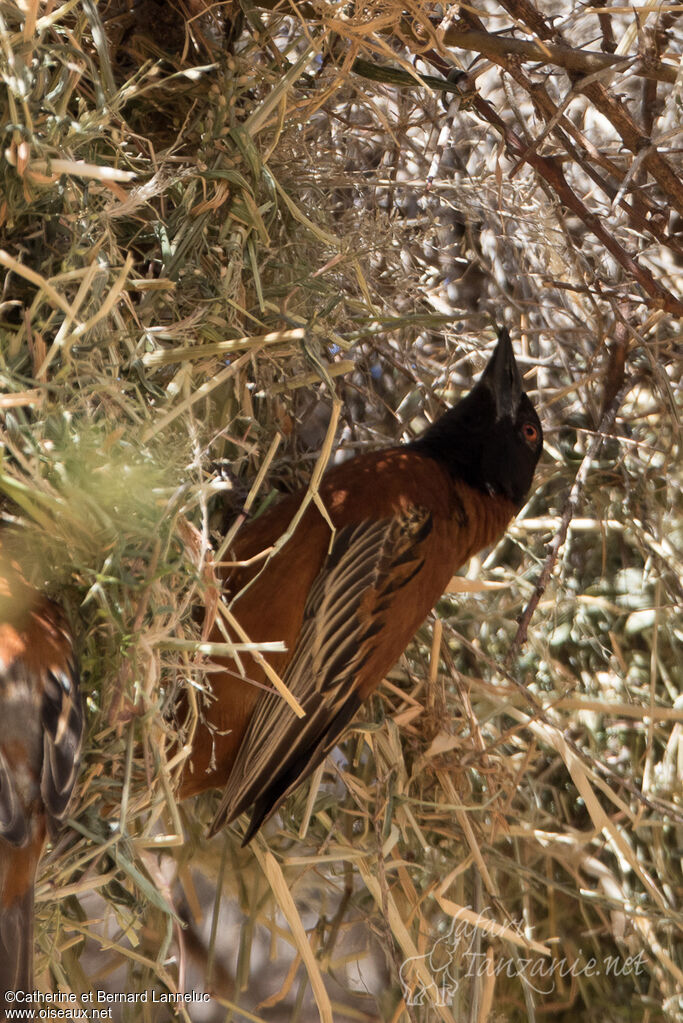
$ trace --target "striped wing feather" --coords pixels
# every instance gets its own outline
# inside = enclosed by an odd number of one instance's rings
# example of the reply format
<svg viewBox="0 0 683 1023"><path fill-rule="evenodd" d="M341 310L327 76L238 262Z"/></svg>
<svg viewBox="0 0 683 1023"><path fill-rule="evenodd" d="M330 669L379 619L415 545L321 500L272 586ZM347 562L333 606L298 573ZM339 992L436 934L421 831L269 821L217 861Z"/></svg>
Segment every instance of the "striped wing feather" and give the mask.
<svg viewBox="0 0 683 1023"><path fill-rule="evenodd" d="M212 833L253 805L252 819L245 837L245 844L283 800L324 758L362 703L355 682L372 650L371 640L383 626L393 597L423 565L419 548L431 529L431 516L426 509L412 507L408 512L389 518L346 526L336 531L332 547L308 594L299 638L282 679L306 712L303 719L298 718L277 694L265 694L259 702L243 740L212 827Z"/></svg>
<svg viewBox="0 0 683 1023"><path fill-rule="evenodd" d="M41 792L50 823L56 823L64 817L75 785L80 759L80 753L84 727L84 714L79 688L78 672L74 660L70 658L66 670L50 670L47 675L43 696L42 715L44 743L41 783Z"/></svg>
<svg viewBox="0 0 683 1023"><path fill-rule="evenodd" d="M0 703L11 724L1 729L2 739L0 746L0 836L17 847L27 843L30 831L30 820L39 798L43 804L51 830L64 817L75 783L79 762L84 720L79 688L78 671L68 643L69 652L61 663L28 664L24 657L19 657L0 674ZM21 746L25 769L18 775L3 753L2 746L5 742ZM13 740L7 729L16 729L17 738Z"/></svg>
<svg viewBox="0 0 683 1023"><path fill-rule="evenodd" d="M0 620L2 639L0 681L0 1016L4 1019L8 991L32 990L33 936L33 889L35 873L45 838L45 821L52 832L65 814L76 778L84 722L77 671L68 630L57 607L44 600L28 617L20 629Z"/></svg>

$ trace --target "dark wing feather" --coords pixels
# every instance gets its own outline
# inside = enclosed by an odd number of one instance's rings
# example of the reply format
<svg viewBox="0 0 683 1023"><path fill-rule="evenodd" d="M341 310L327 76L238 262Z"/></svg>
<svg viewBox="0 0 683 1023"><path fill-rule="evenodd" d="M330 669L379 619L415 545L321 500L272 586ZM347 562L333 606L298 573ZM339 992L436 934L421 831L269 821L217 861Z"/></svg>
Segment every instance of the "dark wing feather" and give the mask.
<svg viewBox="0 0 683 1023"><path fill-rule="evenodd" d="M32 991L34 882L37 866L45 840L46 824L53 831L56 822L64 816L76 777L83 726L83 714L69 630L58 606L36 596L34 605L21 616L0 614L0 813L0 1019L5 1019L9 991ZM7 583L0 571L0 585Z"/></svg>
<svg viewBox="0 0 683 1023"><path fill-rule="evenodd" d="M16 846L24 845L28 838L28 829L23 807L18 797L10 768L3 753L0 750L0 837Z"/></svg>
<svg viewBox="0 0 683 1023"><path fill-rule="evenodd" d="M9 661L4 658L0 679L0 836L14 846L23 847L32 839L32 816L40 798L39 786L42 755L42 728L40 718L40 691L35 673L24 659L23 652Z"/></svg>
<svg viewBox="0 0 683 1023"><path fill-rule="evenodd" d="M254 804L253 817L244 842L248 841L288 794L323 760L361 704L355 681L372 649L371 639L383 627L392 596L412 578L422 565L420 546L433 526L428 509L415 508L389 519L367 521L336 530L332 548L308 594L299 639L282 679L306 712L303 719L298 718L277 694L266 694L260 699L241 745L211 830L212 834Z"/></svg>
<svg viewBox="0 0 683 1023"><path fill-rule="evenodd" d="M64 670L52 669L47 672L43 693L42 716L44 745L41 784L41 792L49 820L53 824L63 818L73 791L77 775L84 727L83 707L80 694L78 673L75 662L70 658Z"/></svg>
<svg viewBox="0 0 683 1023"><path fill-rule="evenodd" d="M3 717L0 723L0 836L15 846L25 846L31 835L31 819L41 801L51 830L65 814L75 783L79 762L84 723L77 668L73 656L70 636L56 607L47 601L40 614L34 613L25 635L26 649L0 671L0 701ZM54 637L50 643L41 640L40 630Z"/></svg>

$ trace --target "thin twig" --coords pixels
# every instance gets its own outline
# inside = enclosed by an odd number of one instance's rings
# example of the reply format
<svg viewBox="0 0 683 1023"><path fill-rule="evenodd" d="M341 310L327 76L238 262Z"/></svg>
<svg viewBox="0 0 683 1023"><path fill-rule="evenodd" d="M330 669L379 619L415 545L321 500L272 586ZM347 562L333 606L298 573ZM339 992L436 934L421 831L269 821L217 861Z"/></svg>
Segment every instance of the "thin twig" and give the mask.
<svg viewBox="0 0 683 1023"><path fill-rule="evenodd" d="M570 523L579 505L586 482L594 460L613 425L618 411L633 382L629 380L618 392L608 406L601 419L595 434L579 467L563 511L559 528L549 548L549 552L532 596L520 620L517 632L511 644L505 661L506 665L511 664L521 647L525 642L530 621L549 582L560 551L566 539Z"/></svg>

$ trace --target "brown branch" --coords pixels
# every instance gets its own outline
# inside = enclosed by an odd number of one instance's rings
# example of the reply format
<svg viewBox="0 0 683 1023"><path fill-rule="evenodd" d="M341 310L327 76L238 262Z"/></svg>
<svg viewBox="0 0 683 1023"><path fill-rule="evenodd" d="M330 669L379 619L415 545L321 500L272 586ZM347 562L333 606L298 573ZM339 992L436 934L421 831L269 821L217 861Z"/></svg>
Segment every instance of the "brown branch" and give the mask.
<svg viewBox="0 0 683 1023"><path fill-rule="evenodd" d="M592 464L614 423L618 411L631 386L629 381L618 391L603 414L594 437L591 441L578 470L564 508L559 527L549 547L549 552L532 596L519 622L518 629L509 649L505 662L506 666L510 664L521 647L526 641L529 623L549 582L560 551L565 542L570 523L579 506Z"/></svg>
<svg viewBox="0 0 683 1023"><path fill-rule="evenodd" d="M558 117L557 109L544 86L531 84L519 68L513 75L516 81L531 92L532 98L538 100L537 108L543 115L550 114L550 122L557 118L557 125L551 129L571 157L584 172L603 192L610 200L624 210L632 227L646 234L652 235L662 244L678 255L683 257L683 246L666 231L668 216L644 191L629 189L629 200L623 193L627 183L626 176L616 164L597 150L576 126L563 115ZM574 145L571 138L581 145L585 153L601 167L615 178L621 187L617 187L605 178ZM535 149L546 135L547 128L532 145ZM526 158L526 153L518 162L512 173L511 178ZM657 83L647 81L643 87L657 87Z"/></svg>
<svg viewBox="0 0 683 1023"><path fill-rule="evenodd" d="M612 16L608 13L603 11L597 14L602 34L602 47L605 52L613 54L617 47L617 43L614 34L611 20Z"/></svg>
<svg viewBox="0 0 683 1023"><path fill-rule="evenodd" d="M470 11L462 8L462 20L476 26L472 31L450 26L439 36L449 45L462 45L466 48L478 49L503 67L516 78L522 73L518 68L515 74L516 61L508 59L509 54L529 55L526 49L530 45L554 55L551 62L560 63L561 53L566 59L563 65L567 71L578 71L589 76L619 63L620 59L602 53L574 50L565 45L546 42L533 44L500 36L491 36L483 30L483 23ZM627 148L641 159L643 166L659 184L668 200L683 214L683 183L647 135L641 131L622 103L608 93L604 83L589 78L584 82L578 80L574 82L574 90L587 96L611 123ZM553 33L529 0L500 0L502 6L517 20L527 20L531 29L546 38ZM403 22L400 28L424 46L424 30ZM654 222L646 228L667 244L662 221L656 216ZM533 88L522 82L535 104L542 98L542 92ZM463 41L466 36L480 41L477 46L469 46ZM650 54L645 62L649 68L656 66L657 60ZM581 61L581 67L573 60L578 53L587 59ZM483 40L490 40L487 49L483 49ZM531 163L529 152L522 154ZM568 121L564 120L563 126L568 130ZM621 263L622 258L610 249Z"/></svg>
<svg viewBox="0 0 683 1023"><path fill-rule="evenodd" d="M522 40L483 32L464 30L455 25L438 32L438 37L445 45L472 51L494 60L500 56L515 55L537 63L552 64L572 72L587 74L621 65L631 74L674 84L677 80L678 66L659 62L656 66L642 66L636 59L616 57L599 51L576 49L563 44ZM421 47L429 42L422 26L418 26L404 19L397 28L400 35L410 37ZM297 16L316 22L321 20L321 12L305 0L289 0ZM256 0L255 7L271 10L276 8L287 9L282 6L282 0ZM393 35L394 29L381 30L383 35Z"/></svg>
<svg viewBox="0 0 683 1023"><path fill-rule="evenodd" d="M683 214L683 182L656 147L649 136L639 128L622 101L610 93L602 82L589 80L585 82L575 81L575 89L589 98L594 105L612 124L627 149L641 159L644 167L660 186L668 200ZM501 6L512 16L525 22L531 30L538 34L550 34L550 28L529 0L500 0ZM647 73L648 69L661 67L658 52L650 52L640 59L638 65L646 78L652 77ZM601 69L601 64L590 55L590 61L595 67L573 68L565 63L566 70L579 71L585 75ZM600 60L614 63L619 63L619 58L600 53ZM544 41L543 46L553 51L554 45ZM603 63L602 67L610 67L609 63ZM657 76L658 81L668 80Z"/></svg>
<svg viewBox="0 0 683 1023"><path fill-rule="evenodd" d="M683 316L683 303L657 282L646 268L640 265L634 257L624 249L604 227L599 217L591 212L576 195L566 180L559 160L540 156L533 148L528 147L481 96L477 95L470 101L473 109L501 133L512 158L525 157L566 207L577 215L584 224L614 257L617 261L653 300L656 307L679 316Z"/></svg>
<svg viewBox="0 0 683 1023"><path fill-rule="evenodd" d="M517 24L525 24L536 36L545 41L553 40L560 45L566 45L562 35L550 25L529 0L510 0L506 4L505 0L500 0L502 6L514 19Z"/></svg>
<svg viewBox="0 0 683 1023"><path fill-rule="evenodd" d="M562 112L555 104L543 83L533 84L514 60L499 62L521 87L527 91L539 115L547 121L546 129L532 145L537 148L548 131L552 130L571 157L598 186L613 203L619 195L617 204L625 211L632 226L645 233L654 235L659 242L678 254L683 256L683 250L678 242L667 233L665 226L669 216L643 191L630 191L630 201L626 200L622 190L605 179L576 147L571 140L580 145L585 153L617 181L620 187L626 180L626 174L611 160L602 154ZM520 165L527 160L527 150L511 173L511 178ZM644 82L644 88L657 87L657 82Z"/></svg>
<svg viewBox="0 0 683 1023"><path fill-rule="evenodd" d="M660 63L654 66L643 66L633 57L625 58L617 57L597 51L589 51L549 42L536 42L463 29L453 26L438 34L445 45L477 52L491 59L513 55L538 63L555 65L567 71L582 74L590 74L610 68L625 70L640 77L651 78L673 84L677 79L678 69L672 65Z"/></svg>
<svg viewBox="0 0 683 1023"><path fill-rule="evenodd" d="M613 341L608 350L608 362L604 380L604 387L602 403L602 414L609 409L616 396L624 384L626 360L631 338L626 316L630 313L631 301L619 303L619 317L615 326Z"/></svg>
<svg viewBox="0 0 683 1023"><path fill-rule="evenodd" d="M535 169L564 205L576 215L654 302L655 307L683 317L683 303L655 279L603 226L599 217L591 212L572 190L557 159L543 157L532 147L527 146L483 98L475 94L469 101L481 116L500 131L511 156L517 160L524 159ZM502 64L506 55L512 53L549 63L556 63L568 70L589 74L622 64L637 73L633 60L624 61L602 53L573 49L562 43L532 43L501 36L492 36L478 27L470 31L451 25L441 32L429 22L420 24L403 19L395 29L395 33L416 43L419 51L432 51L445 43L476 50ZM575 88L589 97L611 121L626 147L639 154L641 160L662 187L668 199L683 210L683 184L648 138L642 134L620 102L608 96L604 84L589 80L575 83ZM519 5L538 31L545 35L554 34L529 0L500 0L519 19ZM317 16L310 3L302 2L295 5L300 16ZM662 233L663 226L656 218L651 229L653 234ZM464 8L461 12L478 26L483 24ZM259 0L259 6L272 7L276 0ZM669 75L662 77L658 72L656 78L669 81ZM675 81L676 70L671 68L672 76Z"/></svg>
<svg viewBox="0 0 683 1023"><path fill-rule="evenodd" d="M642 83L641 97L641 122L647 136L651 137L656 117L661 113L663 102L658 96L658 82L646 79ZM667 35L659 25L655 30L641 29L639 33L642 39L641 47L645 60L650 61L658 60Z"/></svg>
<svg viewBox="0 0 683 1023"><path fill-rule="evenodd" d="M666 160L653 144L650 138L640 130L621 100L610 94L602 83L594 82L583 86L577 82L577 87L612 124L620 136L625 146L636 156L642 156L644 166L658 184L672 205L683 215L683 182Z"/></svg>
<svg viewBox="0 0 683 1023"><path fill-rule="evenodd" d="M618 204L626 213L632 226L641 231L653 235L657 240L679 256L683 256L683 247L679 241L666 232L668 213L660 209L644 191L630 191L629 202L618 188L603 177L572 143L571 139L596 163L617 181L620 186L624 183L626 176L619 166L597 149L589 139L557 107L543 83L532 83L515 60L501 58L496 62L507 71L521 87L527 91L538 114L548 122L558 122L552 129L570 156L597 185L613 203L619 195ZM446 81L453 68L436 50L432 49L423 53L422 57L440 70ZM511 173L512 177L520 164L526 161L526 152ZM414 80L404 72L406 83L414 87ZM538 146L544 137L548 127L532 145ZM468 11L468 20L477 21ZM461 79L458 88L462 89L464 83ZM452 91L456 91L456 86L452 86ZM463 78L469 82L468 75Z"/></svg>

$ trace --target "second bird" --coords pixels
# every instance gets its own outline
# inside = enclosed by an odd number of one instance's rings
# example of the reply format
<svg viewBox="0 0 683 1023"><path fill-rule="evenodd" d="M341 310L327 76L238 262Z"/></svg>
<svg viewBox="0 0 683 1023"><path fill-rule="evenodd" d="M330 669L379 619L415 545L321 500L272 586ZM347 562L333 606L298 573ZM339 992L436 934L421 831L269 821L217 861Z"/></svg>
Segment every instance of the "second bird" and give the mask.
<svg viewBox="0 0 683 1023"><path fill-rule="evenodd" d="M411 443L358 456L326 472L318 491L335 529L334 534L318 508L311 502L288 541L268 557L257 557L272 548L288 529L304 494L287 496L239 532L230 559L244 564L223 573L224 595L246 635L254 642L285 641L286 652L266 655L306 714L300 719L271 687L262 666L251 655L242 655L243 678L231 659L209 675L213 697L194 736L192 756L186 770L181 794L186 797L212 787L224 788L211 833L248 810L252 816L244 837L245 845L283 801L324 759L366 698L376 689L446 588L453 574L479 550L497 541L526 499L542 449L541 423L523 387L507 330L503 330L485 371L473 390ZM215 625L211 641L224 642L224 636Z"/></svg>

